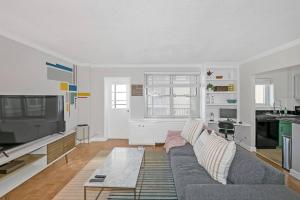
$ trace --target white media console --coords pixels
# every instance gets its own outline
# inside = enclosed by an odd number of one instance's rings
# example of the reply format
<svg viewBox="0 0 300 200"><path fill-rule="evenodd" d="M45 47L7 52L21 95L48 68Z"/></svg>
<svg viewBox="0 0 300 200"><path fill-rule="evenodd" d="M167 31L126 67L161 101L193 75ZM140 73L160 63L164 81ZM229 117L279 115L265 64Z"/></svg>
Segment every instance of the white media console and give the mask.
<svg viewBox="0 0 300 200"><path fill-rule="evenodd" d="M67 132L63 134L56 134L50 135L28 143L21 145L11 149L7 150L8 158L3 154L0 155L0 166L10 162L14 160L20 160L25 161L25 165L14 171L8 174L0 174L0 198L16 187L23 183L27 180L34 176L57 160L66 155L75 148L76 142L76 132L72 130Z"/></svg>

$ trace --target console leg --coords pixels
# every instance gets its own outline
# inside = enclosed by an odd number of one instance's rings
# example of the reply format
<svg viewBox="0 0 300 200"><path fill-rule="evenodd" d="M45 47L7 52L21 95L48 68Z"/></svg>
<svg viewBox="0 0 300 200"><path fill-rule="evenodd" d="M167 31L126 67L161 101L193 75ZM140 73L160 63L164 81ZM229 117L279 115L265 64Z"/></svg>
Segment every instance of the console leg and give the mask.
<svg viewBox="0 0 300 200"><path fill-rule="evenodd" d="M65 155L65 161L67 165L68 163L68 157L69 156Z"/></svg>

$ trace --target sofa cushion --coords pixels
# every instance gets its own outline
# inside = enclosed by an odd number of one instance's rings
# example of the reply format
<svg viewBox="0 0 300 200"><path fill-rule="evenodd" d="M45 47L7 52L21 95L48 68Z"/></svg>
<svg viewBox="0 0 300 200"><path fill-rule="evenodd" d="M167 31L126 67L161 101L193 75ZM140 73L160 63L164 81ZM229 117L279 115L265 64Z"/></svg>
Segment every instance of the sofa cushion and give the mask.
<svg viewBox="0 0 300 200"><path fill-rule="evenodd" d="M230 166L235 154L236 150L236 146L234 142L235 141L228 141L221 137L214 134L210 134L212 135L209 135L206 142L197 154L199 155L198 158L200 165L204 167L214 180L218 181L223 184L227 184L227 177Z"/></svg>
<svg viewBox="0 0 300 200"><path fill-rule="evenodd" d="M185 186L186 186L190 184L219 184L217 181L213 180L203 167L199 165L195 156L173 156L175 157L171 157L171 164L177 195L179 200L180 200L184 199L183 195Z"/></svg>
<svg viewBox="0 0 300 200"><path fill-rule="evenodd" d="M261 162L249 152L241 147L237 145L236 152L230 168L228 174L228 178L227 176L228 181L234 184L261 184L265 174L265 169Z"/></svg>
<svg viewBox="0 0 300 200"><path fill-rule="evenodd" d="M170 157L177 156L192 156L196 155L194 153L193 146L187 143L186 145L178 147L172 147L169 151L169 153Z"/></svg>
<svg viewBox="0 0 300 200"><path fill-rule="evenodd" d="M186 187L185 186L184 197L185 200L284 200L299 200L299 195L284 186L276 185L259 185L190 185Z"/></svg>
<svg viewBox="0 0 300 200"><path fill-rule="evenodd" d="M207 176L210 177L209 175L204 168L200 166L195 157L196 156L176 156L171 159L171 165L173 173L174 176L181 175L187 175L195 173L202 174Z"/></svg>

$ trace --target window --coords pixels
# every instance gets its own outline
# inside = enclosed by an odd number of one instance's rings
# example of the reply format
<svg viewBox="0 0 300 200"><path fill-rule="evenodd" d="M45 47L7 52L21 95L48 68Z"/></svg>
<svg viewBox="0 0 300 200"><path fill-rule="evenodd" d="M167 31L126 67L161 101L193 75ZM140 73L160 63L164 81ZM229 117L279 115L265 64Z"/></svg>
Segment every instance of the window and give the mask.
<svg viewBox="0 0 300 200"><path fill-rule="evenodd" d="M115 109L127 109L128 107L127 86L126 84L112 84L112 108Z"/></svg>
<svg viewBox="0 0 300 200"><path fill-rule="evenodd" d="M257 106L268 107L272 106L274 101L274 87L272 83L271 79L256 79L255 90L255 101Z"/></svg>
<svg viewBox="0 0 300 200"><path fill-rule="evenodd" d="M145 89L146 113L146 117L200 117L200 109L199 80L200 74L151 74L145 74L146 85Z"/></svg>

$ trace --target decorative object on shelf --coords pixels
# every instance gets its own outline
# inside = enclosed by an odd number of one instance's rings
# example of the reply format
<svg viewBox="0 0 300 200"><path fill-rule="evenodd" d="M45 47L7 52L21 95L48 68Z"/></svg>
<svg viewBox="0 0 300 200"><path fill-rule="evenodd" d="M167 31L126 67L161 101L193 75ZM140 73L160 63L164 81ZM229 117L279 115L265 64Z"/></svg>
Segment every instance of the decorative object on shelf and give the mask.
<svg viewBox="0 0 300 200"><path fill-rule="evenodd" d="M212 111L210 114L210 121L214 121L214 113Z"/></svg>
<svg viewBox="0 0 300 200"><path fill-rule="evenodd" d="M228 88L228 86L215 86L214 89L214 91L219 92L229 91Z"/></svg>
<svg viewBox="0 0 300 200"><path fill-rule="evenodd" d="M208 78L212 78L213 72L209 69L207 72L207 74Z"/></svg>
<svg viewBox="0 0 300 200"><path fill-rule="evenodd" d="M25 161L23 160L14 160L10 162L1 166L0 169L0 174L8 174L16 170L25 165Z"/></svg>
<svg viewBox="0 0 300 200"><path fill-rule="evenodd" d="M207 91L214 91L215 90L215 86L213 84L209 83L207 85Z"/></svg>
<svg viewBox="0 0 300 200"><path fill-rule="evenodd" d="M237 99L227 99L226 101L228 102L226 103L233 104L237 103Z"/></svg>
<svg viewBox="0 0 300 200"><path fill-rule="evenodd" d="M210 102L212 104L214 104L214 95L211 95Z"/></svg>
<svg viewBox="0 0 300 200"><path fill-rule="evenodd" d="M136 84L134 85L135 84L131 85L131 96L143 96L143 85L141 84Z"/></svg>
<svg viewBox="0 0 300 200"><path fill-rule="evenodd" d="M218 75L217 77L216 75L216 79L223 79L223 76L222 75Z"/></svg>
<svg viewBox="0 0 300 200"><path fill-rule="evenodd" d="M228 91L235 91L235 89L234 84L229 84L228 87Z"/></svg>

